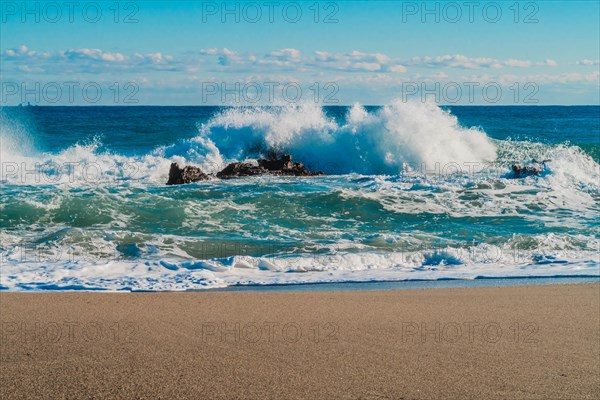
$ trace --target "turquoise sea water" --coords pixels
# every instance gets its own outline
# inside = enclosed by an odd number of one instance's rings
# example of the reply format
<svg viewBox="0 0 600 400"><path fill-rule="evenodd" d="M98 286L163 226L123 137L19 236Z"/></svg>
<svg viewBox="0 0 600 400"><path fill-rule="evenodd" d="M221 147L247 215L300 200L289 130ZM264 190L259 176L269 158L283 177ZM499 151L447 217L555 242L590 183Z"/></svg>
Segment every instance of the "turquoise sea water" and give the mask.
<svg viewBox="0 0 600 400"><path fill-rule="evenodd" d="M335 282L468 279L490 277L598 276L600 267L598 218L600 209L600 107L437 107L429 104L395 103L385 107L321 107L310 105L269 108L161 107L2 107L0 199L1 290L186 290L242 285ZM212 174L234 160L253 160L273 149L288 153L314 170L322 170L329 175L309 178L271 177L211 181L175 187L165 185L170 162L193 164ZM515 180L510 171L512 163L526 163L533 159L551 159L542 175Z"/></svg>

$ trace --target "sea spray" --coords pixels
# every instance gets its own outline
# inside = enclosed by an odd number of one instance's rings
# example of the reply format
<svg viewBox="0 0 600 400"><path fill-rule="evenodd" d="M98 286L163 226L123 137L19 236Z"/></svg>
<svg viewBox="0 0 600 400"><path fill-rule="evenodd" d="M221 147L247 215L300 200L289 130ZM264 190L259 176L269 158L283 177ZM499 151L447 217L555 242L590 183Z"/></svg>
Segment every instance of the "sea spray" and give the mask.
<svg viewBox="0 0 600 400"><path fill-rule="evenodd" d="M28 125L14 118L3 120L0 150L5 167L1 180L16 184L95 184L114 181L165 183L171 162L201 166L208 174L215 174L230 162L256 159L273 150L288 153L312 170L322 170L329 174L396 175L413 168L419 172L443 173L443 180L454 171L469 175L467 179L474 179L479 168L484 169L488 177L508 177L511 164L538 158L551 158L548 179L558 185L580 184L598 188L599 164L578 147L566 144L552 145L541 143L491 139L481 129L462 127L454 115L430 103L405 103L397 101L387 106L369 110L358 104L351 106L341 120L330 117L325 109L314 104L251 108L247 107L226 108L198 125L199 133L194 137L159 147L146 154L126 156L104 148L99 139L81 141L55 152L38 150ZM36 168L41 172L37 175L27 172Z"/></svg>
<svg viewBox="0 0 600 400"><path fill-rule="evenodd" d="M312 169L318 169L331 174L359 173L364 174L399 174L406 164L422 166L426 169L445 164L488 163L496 159L496 148L492 140L478 129L461 127L456 118L449 113L430 103L405 103L396 101L374 112L367 112L363 106L356 104L350 109L344 123L339 123L327 115L322 108L314 104L294 105L270 108L234 108L226 110L200 126L201 137L209 139L215 145L208 153L212 159L237 160L257 157L271 150L287 153L306 164Z"/></svg>

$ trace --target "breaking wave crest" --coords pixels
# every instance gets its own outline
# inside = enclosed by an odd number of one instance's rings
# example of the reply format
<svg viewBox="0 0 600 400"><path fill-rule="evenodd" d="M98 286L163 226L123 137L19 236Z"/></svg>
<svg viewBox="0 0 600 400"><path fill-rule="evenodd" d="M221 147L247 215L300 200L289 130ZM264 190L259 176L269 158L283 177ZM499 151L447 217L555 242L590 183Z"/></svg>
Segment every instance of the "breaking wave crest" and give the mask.
<svg viewBox="0 0 600 400"><path fill-rule="evenodd" d="M481 130L461 127L455 117L435 105L426 103L403 103L398 101L369 113L362 105L356 104L348 111L345 121L341 122L327 116L322 108L313 104L275 108L235 108L226 110L201 126L199 141L213 143L211 159L237 160L261 156L272 150L289 154L313 168L323 169L326 173L394 174L398 174L405 164L419 164L479 162L493 162L496 157L496 145Z"/></svg>
<svg viewBox="0 0 600 400"><path fill-rule="evenodd" d="M198 124L199 133L196 137L158 148L144 155L128 156L101 149L101 139L75 144L57 153L42 152L36 148L35 139L21 124L11 121L2 125L0 150L3 164L1 181L13 184L39 184L123 182L165 183L170 162L201 166L208 174L214 174L230 162L254 159L275 151L289 154L312 170L319 170L329 174L397 175L409 171L463 175L483 171L497 177L505 175L512 163L539 158L552 158L548 176L557 184L569 185L574 182L597 187L600 175L598 163L578 147L566 144L552 145L533 142L502 141L489 138L481 129L462 127L455 116L433 104L425 103L404 103L397 101L387 106L370 110L356 103L341 120L328 116L324 109L314 104L292 105L284 107L236 108L225 109L207 121Z"/></svg>

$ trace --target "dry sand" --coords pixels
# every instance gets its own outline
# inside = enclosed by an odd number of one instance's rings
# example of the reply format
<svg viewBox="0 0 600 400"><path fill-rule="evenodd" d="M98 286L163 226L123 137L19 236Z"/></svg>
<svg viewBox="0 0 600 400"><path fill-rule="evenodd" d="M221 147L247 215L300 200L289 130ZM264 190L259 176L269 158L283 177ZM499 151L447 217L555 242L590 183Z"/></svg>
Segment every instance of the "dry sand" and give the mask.
<svg viewBox="0 0 600 400"><path fill-rule="evenodd" d="M196 399L225 398L278 399L295 398L318 399L430 399L434 398L479 399L596 399L600 397L600 284L586 284L519 287L377 291L304 292L137 293L133 294L75 293L34 294L0 293L0 316L2 323L0 398L22 398L185 398Z"/></svg>

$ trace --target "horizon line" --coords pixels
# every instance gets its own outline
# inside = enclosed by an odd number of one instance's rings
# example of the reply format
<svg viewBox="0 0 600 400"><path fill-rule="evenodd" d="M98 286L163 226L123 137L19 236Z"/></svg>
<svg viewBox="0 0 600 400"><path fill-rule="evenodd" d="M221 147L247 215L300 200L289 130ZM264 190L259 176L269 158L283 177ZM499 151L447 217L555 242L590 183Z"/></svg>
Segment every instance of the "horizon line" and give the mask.
<svg viewBox="0 0 600 400"><path fill-rule="evenodd" d="M21 104L17 105L0 105L0 108L4 107L23 108L48 107L48 108L55 107L129 107L133 108L138 107L284 107L292 105L303 105L298 103L289 103L291 104L271 105L216 105L174 104L161 105L153 104L115 104L111 105L101 104L74 104L70 105L56 104L47 104L39 105L35 104L25 105ZM600 107L600 103L596 104L435 104L439 107ZM351 107L355 104L319 104L320 107ZM390 104L359 104L363 107L383 107Z"/></svg>

